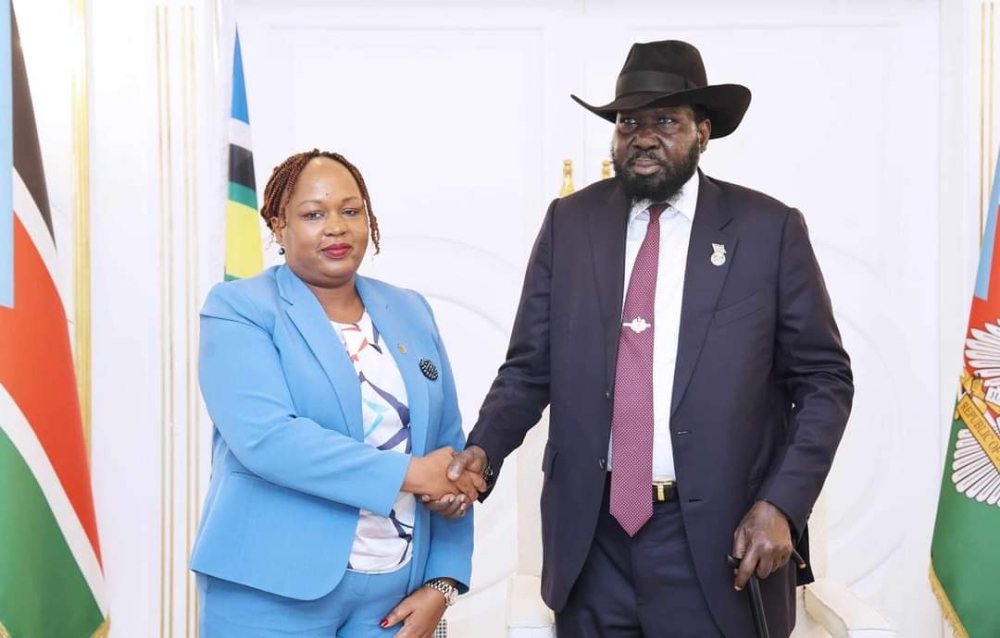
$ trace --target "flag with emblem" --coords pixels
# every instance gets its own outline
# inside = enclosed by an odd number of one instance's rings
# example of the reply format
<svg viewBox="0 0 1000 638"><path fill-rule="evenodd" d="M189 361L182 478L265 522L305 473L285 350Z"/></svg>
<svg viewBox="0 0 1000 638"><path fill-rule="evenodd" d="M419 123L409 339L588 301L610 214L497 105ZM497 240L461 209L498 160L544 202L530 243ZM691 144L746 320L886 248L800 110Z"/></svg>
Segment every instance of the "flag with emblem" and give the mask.
<svg viewBox="0 0 1000 638"><path fill-rule="evenodd" d="M232 92L229 133L229 164L228 168L229 182L226 217L225 280L243 279L259 273L263 267L263 251L255 185L254 170L248 109L239 36L236 31L232 70Z"/></svg>
<svg viewBox="0 0 1000 638"><path fill-rule="evenodd" d="M1000 413L1000 260L997 219L1000 205L1000 167L999 163L993 182L968 328L964 345L964 362L947 453L931 550L931 579L933 588L958 637L993 638L1000 635L1000 615L996 610L1000 580Z"/></svg>
<svg viewBox="0 0 1000 638"><path fill-rule="evenodd" d="M0 126L4 126L0 141L0 283L0 638L42 637L87 638L108 634L108 610L94 509L59 264L26 70L10 0L0 0Z"/></svg>

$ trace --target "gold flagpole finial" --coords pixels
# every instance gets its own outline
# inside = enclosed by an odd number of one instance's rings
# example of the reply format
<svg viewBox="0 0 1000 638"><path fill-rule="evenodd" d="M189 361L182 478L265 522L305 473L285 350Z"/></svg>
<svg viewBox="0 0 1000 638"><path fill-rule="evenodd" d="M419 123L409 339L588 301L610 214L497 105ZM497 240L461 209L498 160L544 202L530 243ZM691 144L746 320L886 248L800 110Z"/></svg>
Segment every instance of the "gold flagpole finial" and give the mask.
<svg viewBox="0 0 1000 638"><path fill-rule="evenodd" d="M560 193L560 197L566 196L575 192L575 189L573 183L573 175L572 160L566 158L563 163L563 181Z"/></svg>
<svg viewBox="0 0 1000 638"><path fill-rule="evenodd" d="M604 159L602 162L601 179L607 179L612 177L612 172L611 161L608 159Z"/></svg>

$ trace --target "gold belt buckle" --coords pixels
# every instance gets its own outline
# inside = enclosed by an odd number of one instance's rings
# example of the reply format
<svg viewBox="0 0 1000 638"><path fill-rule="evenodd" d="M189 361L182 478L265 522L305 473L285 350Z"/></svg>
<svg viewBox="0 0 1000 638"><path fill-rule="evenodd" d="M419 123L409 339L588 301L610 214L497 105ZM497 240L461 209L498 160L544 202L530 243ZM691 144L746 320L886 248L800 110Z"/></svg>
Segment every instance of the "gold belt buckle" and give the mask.
<svg viewBox="0 0 1000 638"><path fill-rule="evenodd" d="M660 502L665 502L667 499L665 491L667 487L673 488L677 482L674 481L668 481L664 482L654 482L653 485L655 487L656 491L657 500Z"/></svg>

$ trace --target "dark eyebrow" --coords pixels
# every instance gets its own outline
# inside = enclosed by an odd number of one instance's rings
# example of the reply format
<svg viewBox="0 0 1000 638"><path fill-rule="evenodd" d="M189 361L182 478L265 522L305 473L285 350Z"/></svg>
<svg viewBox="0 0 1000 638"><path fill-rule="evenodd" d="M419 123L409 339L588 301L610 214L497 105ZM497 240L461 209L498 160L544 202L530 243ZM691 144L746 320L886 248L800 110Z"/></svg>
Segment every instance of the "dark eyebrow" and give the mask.
<svg viewBox="0 0 1000 638"><path fill-rule="evenodd" d="M320 200L311 199L313 200L305 200L297 204L296 208L309 204L312 205L318 205L322 206L324 202ZM353 201L360 202L364 201L360 197L354 196L349 196L342 199L340 203L342 205Z"/></svg>
<svg viewBox="0 0 1000 638"><path fill-rule="evenodd" d="M323 205L321 204L323 203L318 200L304 200L296 205L296 208L309 204L314 205Z"/></svg>

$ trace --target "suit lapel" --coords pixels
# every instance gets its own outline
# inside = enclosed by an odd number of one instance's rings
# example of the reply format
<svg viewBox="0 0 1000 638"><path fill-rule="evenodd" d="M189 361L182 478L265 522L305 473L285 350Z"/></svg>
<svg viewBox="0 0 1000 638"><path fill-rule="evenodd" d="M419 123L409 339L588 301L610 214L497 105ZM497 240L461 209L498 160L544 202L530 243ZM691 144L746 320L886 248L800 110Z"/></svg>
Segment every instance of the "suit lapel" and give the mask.
<svg viewBox="0 0 1000 638"><path fill-rule="evenodd" d="M393 312L389 300L366 278L358 275L356 285L369 316L381 335L384 345L394 358L405 385L410 416L410 435L413 455L420 456L425 455L429 416L429 400L427 382L419 369L418 346L419 335L408 329L406 323L397 320L398 314ZM407 352L401 352L400 345L405 347Z"/></svg>
<svg viewBox="0 0 1000 638"><path fill-rule="evenodd" d="M699 172L700 178L698 201L689 243L683 293L678 346L672 397L671 415L675 412L683 396L691 377L706 337L709 326L736 250L737 237L722 230L733 218L720 188ZM712 263L713 243L725 246L726 258L724 265L717 266Z"/></svg>
<svg viewBox="0 0 1000 638"><path fill-rule="evenodd" d="M630 205L628 199L616 185L610 194L605 204L592 207L590 211L590 238L598 297L600 304L606 354L607 388L613 388L618 346L621 328L621 317L623 298L626 235Z"/></svg>
<svg viewBox="0 0 1000 638"><path fill-rule="evenodd" d="M303 281L296 276L285 264L278 269L277 278L279 292L289 304L285 311L295 325L316 357L330 381L345 417L350 435L357 440L363 440L363 427L360 386L355 369L316 297Z"/></svg>

